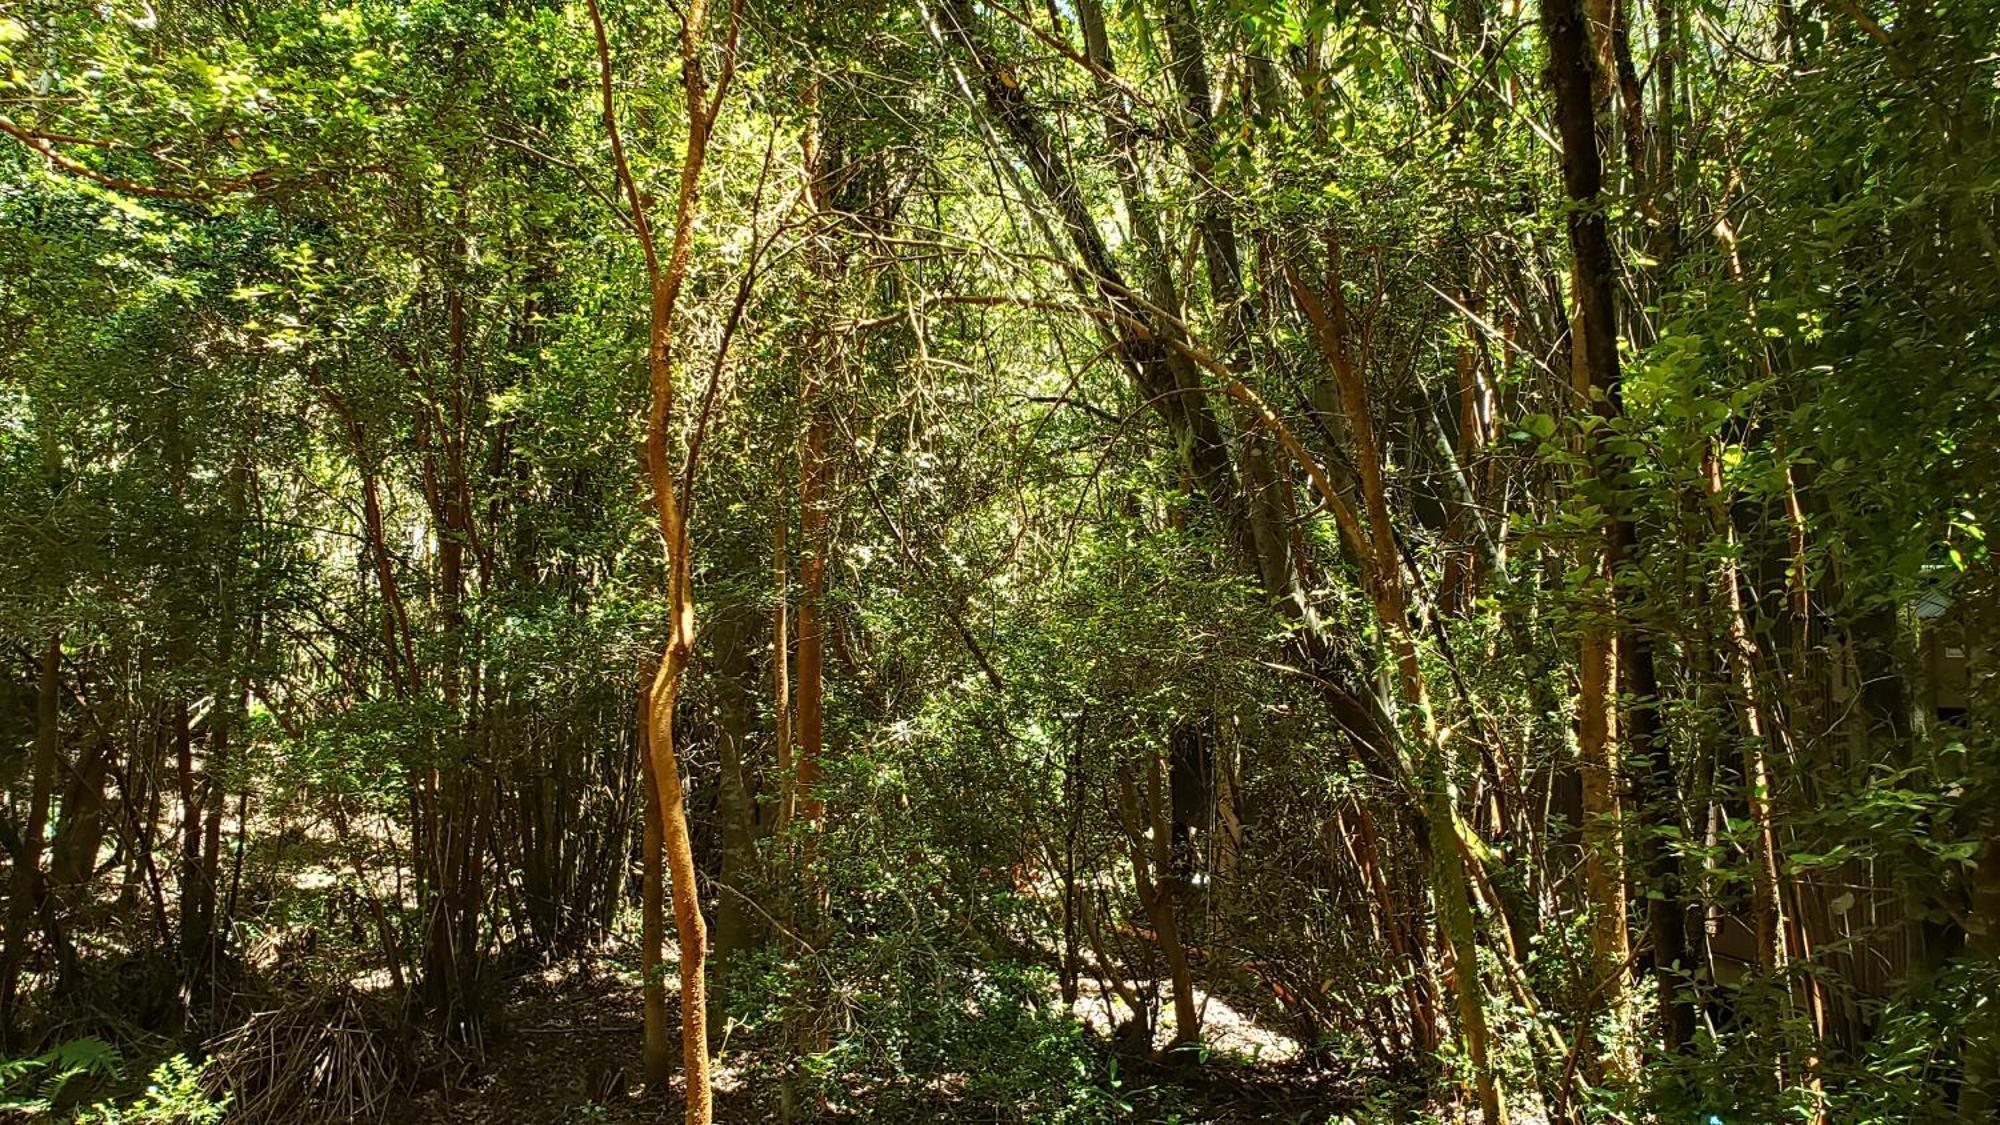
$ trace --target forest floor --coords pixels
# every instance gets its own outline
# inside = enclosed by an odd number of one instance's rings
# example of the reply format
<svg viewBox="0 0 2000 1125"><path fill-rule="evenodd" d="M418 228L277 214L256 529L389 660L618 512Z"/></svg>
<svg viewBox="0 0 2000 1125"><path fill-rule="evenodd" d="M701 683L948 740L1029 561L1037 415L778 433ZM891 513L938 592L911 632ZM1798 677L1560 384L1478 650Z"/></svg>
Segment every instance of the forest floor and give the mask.
<svg viewBox="0 0 2000 1125"><path fill-rule="evenodd" d="M375 904L398 903L406 888L326 829L275 825L253 833L266 877L243 886L243 895L285 922L262 927L246 949L231 1007L242 1028L209 1043L210 1050L236 1057L229 1074L253 1076L247 1086L230 1085L240 1106L274 1087L310 1092L277 1120L344 1120L336 1106L376 1105L388 1098L392 1125L552 1125L677 1121L681 1097L678 1084L664 1097L642 1089L642 984L637 969L636 919L626 917L591 951L544 963L494 962L490 1011L479 1047L445 1046L433 1033L415 1031L371 941ZM1070 1080L1098 1088L1094 1120L1221 1125L1408 1121L1379 1069L1311 1056L1257 1011L1257 996L1198 992L1205 1049L1199 1060L1167 1062L1115 1050L1133 1012L1087 971L1066 1025L1053 979L1048 982L1040 1034L1056 1036L1078 1061ZM974 1104L949 1076L916 1093L899 1088L894 1113L854 1074L832 1074L820 1079L831 1100L816 1100L799 1119L891 1123L1041 1120L1028 1105ZM753 1032L736 1023L710 1029L718 1048L714 1074L717 1120L734 1123L784 1122L782 1087L788 1052L769 1028ZM111 1037L168 1020L115 989L97 998L101 1024L77 1024L77 1030ZM118 933L115 918L140 927L150 915L135 905L106 898L98 934ZM1067 1107L1080 1088L1019 1091L1025 1097ZM159 993L146 961L135 956L129 966L144 996ZM988 1042L1001 1052L1036 1049L997 1030ZM676 981L668 974L669 1026L678 1025ZM1056 952L1023 946L1022 959L1049 964ZM1155 1044L1173 1036L1171 1005L1165 1006ZM356 835L364 846L388 846L363 827Z"/></svg>
<svg viewBox="0 0 2000 1125"><path fill-rule="evenodd" d="M641 1089L640 981L610 958L588 956L513 979L481 1059L450 1087L430 1090L392 1113L391 1120L406 1125L551 1125L570 1122L653 1123L677 1117L680 1100L678 1080L667 1104ZM1127 1120L1222 1125L1321 1123L1364 1100L1361 1082L1336 1070L1309 1065L1281 1049L1275 1056L1247 1057L1239 1051L1218 1051L1198 1065L1168 1065L1127 1059L1122 1064L1127 1087L1153 1091L1158 1114L1137 1107ZM718 1121L777 1122L784 1118L769 1045L749 1042L732 1028L724 1031L714 1078ZM1234 1047L1278 1043L1282 1038L1256 1027L1215 1001L1208 1012ZM950 1122L984 1121L992 1113L958 1103L942 1090L932 1110L898 1120ZM811 1116L818 1120L885 1121L867 1108L864 1096L850 1109L821 1104Z"/></svg>
<svg viewBox="0 0 2000 1125"><path fill-rule="evenodd" d="M676 1121L682 1105L678 1077L665 1097L642 1088L642 996L635 917L624 917L593 950L544 963L493 961L489 1013L478 1048L445 1047L433 1034L397 1030L401 1005L370 941L376 904L398 904L408 889L376 858L392 849L391 837L359 822L340 834L323 824L253 826L266 877L244 891L292 923L266 928L248 951L241 1008L282 1016L263 1028L272 1050L262 1073L323 1074L331 1067L353 1071L351 1033L382 1046L383 1069L356 1087L399 1090L386 1117L394 1125L553 1125ZM1114 1049L1134 1014L1087 966L1069 1013L1080 1027L1069 1047L1080 1061L1074 1081L1099 1087L1095 1120L1222 1125L1309 1123L1408 1120L1382 1097L1390 1084L1378 1070L1306 1055L1298 1042L1260 1016L1259 996L1197 992L1205 1049L1199 1060L1165 1062ZM917 1093L899 1088L894 1113L855 1075L833 1074L820 1079L830 1101L817 1099L796 1117L821 1121L958 1122L1039 1120L1037 1109L974 1103L948 1077ZM718 1049L713 1075L718 1121L782 1122L787 1050L768 1027L754 1032L734 1023L710 1028ZM1051 978L1044 1008L1047 1032L1060 1036L1062 1003ZM1020 1092L1058 1106L1074 1104L1073 1089ZM1021 946L1022 958L1048 965L1059 959L1056 950ZM324 1095L297 1109L308 1119L330 1120ZM678 1026L677 981L668 973L669 1026ZM1170 1003L1154 1033L1156 1045L1174 1034ZM996 1049L1013 1049L996 1029ZM318 1061L298 1065L293 1049Z"/></svg>

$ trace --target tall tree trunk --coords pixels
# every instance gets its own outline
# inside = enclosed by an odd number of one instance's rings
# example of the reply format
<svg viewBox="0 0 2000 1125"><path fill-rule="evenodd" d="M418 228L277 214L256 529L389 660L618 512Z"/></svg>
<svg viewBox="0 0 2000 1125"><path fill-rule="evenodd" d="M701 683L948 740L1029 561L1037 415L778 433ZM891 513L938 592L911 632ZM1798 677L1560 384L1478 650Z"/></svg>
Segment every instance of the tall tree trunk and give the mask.
<svg viewBox="0 0 2000 1125"><path fill-rule="evenodd" d="M691 540L683 514L683 483L676 478L670 455L675 417L671 346L674 319L691 249L699 183L711 133L734 72L743 0L732 0L727 40L712 97L705 65L707 0L693 0L684 11L679 48L688 131L681 169L670 250L664 262L659 256L642 191L627 162L617 115L609 41L598 5L587 2L596 42L602 114L617 175L645 261L649 295L647 366L650 388L645 462L667 563L667 636L648 698L648 753L658 800L680 955L682 1041L687 1125L710 1125L713 1114L707 1034L706 973L707 939L673 727L674 707L695 640L695 606L692 590ZM688 459L685 485L691 487L698 465Z"/></svg>
<svg viewBox="0 0 2000 1125"><path fill-rule="evenodd" d="M422 1000L439 1029L477 1045L483 1036L482 953L479 940L485 855L483 823L489 807L484 783L467 765L477 742L491 733L481 721L480 677L464 668L466 550L476 540L466 448L470 426L466 401L477 394L468 362L469 319L459 286L448 278L443 300L449 339L449 384L440 404L420 403L413 426L422 470L422 489L436 543L435 596L442 652L436 675L448 721L432 751L436 760L419 784L425 806L416 843L426 896L419 982Z"/></svg>
<svg viewBox="0 0 2000 1125"><path fill-rule="evenodd" d="M787 904L789 919L806 942L817 943L825 930L827 905L819 875L819 836L824 823L825 801L821 786L824 740L827 560L831 547L828 492L832 419L827 388L839 369L843 340L830 322L843 272L835 244L845 220L834 197L846 169L841 166L840 138L821 118L819 80L809 79L802 102L808 121L800 140L806 197L812 208L811 226L803 251L811 328L802 351L797 402L801 423L798 445L798 513L800 537L794 722L797 744L793 771L785 778L798 846L794 855L796 892ZM788 1034L797 1060L825 1050L824 1024L811 1013L826 998L809 993L804 1017L789 1021ZM787 1073L783 1107L787 1120L793 1114L797 1069Z"/></svg>
<svg viewBox="0 0 2000 1125"><path fill-rule="evenodd" d="M1646 923L1658 1000L1661 1042L1666 1054L1682 1052L1693 1045L1697 1013L1692 991L1697 960L1687 932L1688 904L1693 887L1676 841L1687 838L1681 812L1681 788L1668 745L1657 736L1658 687L1652 660L1631 664L1628 690L1634 701L1631 719L1633 752L1625 759L1634 781L1638 817L1645 831L1641 865L1648 894Z"/></svg>
<svg viewBox="0 0 2000 1125"><path fill-rule="evenodd" d="M803 422L799 461L799 518L801 541L797 634L796 727L798 750L795 773L796 809L809 834L817 830L824 805L818 790L824 744L824 605L828 543L827 452L831 426L825 395L826 378L833 366L833 349L838 346L827 331L818 331L807 349L800 376L799 407ZM820 166L824 142L816 136L808 147L808 167L819 228L809 247L809 268L816 274L815 285L823 289L833 284L826 228L838 220L832 215L828 169Z"/></svg>
<svg viewBox="0 0 2000 1125"><path fill-rule="evenodd" d="M1669 746L1658 737L1658 683L1651 638L1642 630L1633 630L1628 648L1627 690L1634 702L1628 718L1630 753L1626 755L1639 820L1644 829L1639 861L1646 890L1646 925L1657 994L1661 1044L1668 1054L1684 1051L1693 1044L1698 1015L1692 979L1699 960L1687 926L1695 883L1684 856L1672 841L1686 838L1679 780ZM1674 0L1653 0L1656 42L1654 58L1656 117L1644 180L1653 220L1651 250L1659 280L1655 292L1665 289L1681 253L1676 114L1678 34ZM1622 88L1628 57L1620 59Z"/></svg>
<svg viewBox="0 0 2000 1125"><path fill-rule="evenodd" d="M220 605L220 675L208 722L207 748L202 767L200 805L203 812L194 865L190 870L197 873L193 900L182 902L182 959L191 969L190 982L200 985L212 984L226 932L218 933L217 915L220 880L221 825L227 796L225 784L231 740L244 708L245 684L234 668L239 627L235 589L240 580L241 536L247 521L248 466L240 462L229 471L224 489L232 526L232 540Z"/></svg>
<svg viewBox="0 0 2000 1125"><path fill-rule="evenodd" d="M1565 190L1570 202L1568 221L1575 298L1573 379L1579 398L1600 420L1586 435L1589 469L1615 497L1617 470L1601 440L1621 410L1612 248L1600 199L1603 175L1597 132L1599 102L1608 102L1608 49L1593 66L1590 29L1577 0L1541 0L1542 25L1550 56ZM1612 1033L1599 1058L1608 1080L1621 1086L1632 1078L1629 1034L1628 941L1616 709L1619 629L1616 573L1635 538L1615 499L1595 558L1592 602L1581 640L1578 727L1580 763L1584 785L1585 881L1592 908L1591 931L1596 982L1612 1017ZM1607 46L1611 4L1601 5Z"/></svg>
<svg viewBox="0 0 2000 1125"><path fill-rule="evenodd" d="M204 868L201 862L203 783L196 770L190 705L184 697L171 704L170 721L181 817L178 865L178 954L180 959L182 999L190 1014L204 985L206 935L200 931L204 909ZM177 663L187 664L187 648L178 646Z"/></svg>
<svg viewBox="0 0 2000 1125"><path fill-rule="evenodd" d="M1389 512L1385 474L1367 384L1352 354L1339 239L1330 228L1327 235L1327 280L1323 302L1289 265L1285 271L1292 295L1315 330L1319 348L1333 378L1359 486L1365 523L1338 503L1328 484L1320 484L1358 563L1378 622L1392 655L1402 703L1408 708L1418 736L1406 767L1418 790L1420 815L1425 823L1441 934L1456 963L1460 1034L1473 1069L1483 1118L1491 1125L1508 1119L1505 1097L1492 1063L1490 1037L1478 963L1471 883L1461 834L1471 830L1458 821L1452 750L1433 710L1409 615L1399 547Z"/></svg>
<svg viewBox="0 0 2000 1125"><path fill-rule="evenodd" d="M20 975L26 963L29 922L37 902L46 892L41 864L60 751L60 701L61 633L52 632L43 650L38 666L35 740L33 744L28 817L12 859L12 875L6 919L4 971L0 971L0 1032L11 1050L20 1029L16 1026Z"/></svg>
<svg viewBox="0 0 2000 1125"><path fill-rule="evenodd" d="M1347 507L1309 458L1305 462L1357 560L1379 626L1392 654L1400 696L1416 735L1405 773L1414 781L1430 848L1431 878L1441 934L1456 964L1460 1035L1474 1071L1476 1091L1485 1125L1502 1125L1510 1115L1494 1060L1477 952L1471 873L1467 865L1471 829L1458 819L1454 751L1433 710L1410 616L1399 548L1389 510L1382 454L1364 374L1355 361L1343 284L1341 245L1331 228L1327 234L1327 279L1323 301L1288 264L1286 275L1291 294L1315 330L1316 341L1335 382L1361 496L1365 522ZM1274 416L1265 421L1277 429Z"/></svg>

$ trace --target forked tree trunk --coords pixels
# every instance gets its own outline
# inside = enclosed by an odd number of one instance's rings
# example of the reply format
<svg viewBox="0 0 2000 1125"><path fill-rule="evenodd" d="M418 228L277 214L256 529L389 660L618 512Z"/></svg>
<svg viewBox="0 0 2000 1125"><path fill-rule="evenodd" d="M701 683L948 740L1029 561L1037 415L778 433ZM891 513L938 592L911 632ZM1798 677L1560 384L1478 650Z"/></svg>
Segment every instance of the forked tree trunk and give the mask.
<svg viewBox="0 0 2000 1125"><path fill-rule="evenodd" d="M1136 894L1154 934L1156 946L1167 969L1176 1021L1175 1035L1167 1046L1168 1051L1199 1039L1199 1010L1194 999L1191 966L1182 940L1173 896L1162 883L1171 868L1171 828L1160 778L1165 765L1155 754L1146 761L1147 783L1143 802L1129 763L1121 765L1118 772L1118 811L1133 872Z"/></svg>
<svg viewBox="0 0 2000 1125"><path fill-rule="evenodd" d="M1457 819L1453 751L1433 711L1410 618L1398 547L1389 511L1384 470L1367 385L1350 349L1348 311L1343 293L1340 243L1329 230L1325 299L1318 297L1288 263L1285 274L1293 297L1315 330L1316 342L1334 378L1362 500L1362 515L1352 512L1310 458L1300 458L1336 519L1361 572L1380 627L1393 655L1401 701L1413 714L1417 735L1414 759L1407 763L1426 825L1440 933L1456 964L1459 1032L1473 1072L1484 1125L1504 1125L1509 1116L1504 1090L1494 1064L1479 962L1464 834L1472 830ZM1294 451L1297 445L1266 407L1263 420Z"/></svg>
<svg viewBox="0 0 2000 1125"><path fill-rule="evenodd" d="M707 0L694 0L685 8L679 46L688 131L678 186L672 242L666 260L660 259L642 191L627 162L616 110L609 40L596 0L587 2L598 56L601 106L616 172L645 261L649 295L647 366L650 390L645 463L666 558L668 633L647 699L647 753L661 817L661 834L679 943L680 997L687 1125L709 1125L713 1116L707 1037L706 973L707 931L701 908L685 798L674 739L673 716L683 675L692 656L695 633L690 536L683 515L683 487L692 485L697 465L689 459L685 484L676 478L670 455L675 417L671 344L674 318L691 247L699 184L711 132L734 72L742 0L733 0L721 72L711 95L704 65Z"/></svg>

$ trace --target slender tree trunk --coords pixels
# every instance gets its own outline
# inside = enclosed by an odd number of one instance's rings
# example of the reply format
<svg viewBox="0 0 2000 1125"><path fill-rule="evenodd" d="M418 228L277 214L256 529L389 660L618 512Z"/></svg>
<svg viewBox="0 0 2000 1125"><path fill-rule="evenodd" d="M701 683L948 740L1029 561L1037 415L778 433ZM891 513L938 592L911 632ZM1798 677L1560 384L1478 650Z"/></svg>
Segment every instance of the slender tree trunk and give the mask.
<svg viewBox="0 0 2000 1125"><path fill-rule="evenodd" d="M819 79L809 80L802 101L809 120L800 140L804 185L814 215L803 253L809 307L817 312L802 351L797 402L801 423L798 446L798 509L800 545L794 713L797 753L787 784L798 834L794 873L797 891L788 904L790 920L807 942L817 942L825 931L827 902L819 874L819 842L826 806L821 788L824 736L827 559L831 548L828 487L832 419L827 390L841 363L839 330L829 326L842 277L835 242L844 220L833 197L843 172L838 137L821 118ZM826 1049L823 1022L809 1014L823 999L814 995L804 1017L791 1021L788 1031L797 1060ZM795 1096L796 1069L787 1075L784 1108L789 1120Z"/></svg>
<svg viewBox="0 0 2000 1125"><path fill-rule="evenodd" d="M1668 746L1658 736L1658 684L1651 637L1636 629L1630 638L1626 671L1634 704L1628 718L1630 752L1627 756L1638 818L1645 830L1638 860L1648 893L1646 925L1657 992L1661 1042L1667 1054L1684 1051L1693 1044L1698 1015L1692 977L1700 961L1687 927L1695 881L1682 854L1671 841L1684 838L1680 781ZM1653 291L1664 291L1681 254L1676 114L1678 34L1674 0L1653 0L1656 41L1654 59L1656 119L1647 151L1650 159L1643 177L1653 225L1650 247L1659 281ZM1638 94L1628 79L1629 45L1620 56L1620 83L1626 95L1628 130Z"/></svg>
<svg viewBox="0 0 2000 1125"><path fill-rule="evenodd" d="M647 1087L662 1094L670 1087L672 1055L668 1029L663 949L666 921L663 852L664 828L650 747L649 692L639 692L637 744L640 752L641 774L645 788L641 878L641 953L643 1012L643 1069Z"/></svg>
<svg viewBox="0 0 2000 1125"><path fill-rule="evenodd" d="M1147 762L1147 783L1143 806L1137 782L1129 764L1119 768L1119 811L1140 904L1154 932L1155 944L1167 969L1176 1018L1175 1036L1165 1049L1169 1051L1200 1039L1200 1014L1194 999L1191 967L1181 935L1173 898L1161 883L1171 866L1171 827L1161 791L1162 763L1155 754ZM1150 854L1146 843L1149 831L1152 837Z"/></svg>
<svg viewBox="0 0 2000 1125"><path fill-rule="evenodd" d="M801 444L799 490L800 533L803 541L799 567L799 588L796 695L796 728L798 748L795 774L796 812L810 834L818 829L825 805L819 790L824 744L824 682L825 638L824 607L828 529L826 494L827 448L830 427L824 402L821 364L826 343L818 355L808 358L800 384L800 409L806 420ZM813 850L809 840L805 851Z"/></svg>
<svg viewBox="0 0 2000 1125"><path fill-rule="evenodd" d="M1982 1009L1974 1012L1963 1032L1963 1082L1959 1097L1959 1120L1966 1125L1990 1122L2000 1115L2000 1008L1989 999ZM1977 927L1968 939L1968 951L1984 963L1989 973L2000 969L2000 817L1987 816L1986 842L1981 850L1971 878L1971 915Z"/></svg>
<svg viewBox="0 0 2000 1125"><path fill-rule="evenodd" d="M779 781L779 801L775 819L775 831L782 838L794 815L794 736L790 669L792 656L789 624L790 580L787 538L790 513L786 500L789 492L781 470L773 519L772 547L773 569L772 674L774 714L774 760Z"/></svg>
<svg viewBox="0 0 2000 1125"><path fill-rule="evenodd" d="M717 804L721 850L712 945L716 975L726 986L742 953L759 945L759 924L746 896L758 886L757 829L745 753L750 742L756 698L751 648L753 633L761 633L756 615L747 603L735 602L720 607L717 624L711 628L713 658L707 682L712 684L720 720L717 741L720 763ZM725 988L711 991L711 1022L726 1019Z"/></svg>
<svg viewBox="0 0 2000 1125"><path fill-rule="evenodd" d="M1733 558L1737 538L1717 454L1712 447L1704 452L1704 471L1714 531L1721 536L1726 553L1715 577L1716 593L1723 619L1725 657L1744 727L1743 752L1744 783L1753 839L1753 910L1758 969L1771 976L1786 967L1786 948L1771 777L1765 743L1772 734L1772 717L1755 669L1753 641L1743 607L1739 575Z"/></svg>
<svg viewBox="0 0 2000 1125"><path fill-rule="evenodd" d="M201 856L202 832L202 780L196 772L190 704L183 697L171 704L170 721L181 819L178 864L178 943L183 1001L190 1014L202 989L204 964L199 954L206 944L206 936L200 932L205 894ZM185 665L187 649L182 645L176 662Z"/></svg>
<svg viewBox="0 0 2000 1125"><path fill-rule="evenodd" d="M1080 709L1075 722L1071 727L1063 771L1064 838L1058 873L1061 880L1063 937L1060 985L1063 1004L1073 1008L1080 994L1082 920L1085 891L1079 880L1079 844L1083 829L1083 761L1087 729L1088 709Z"/></svg>
<svg viewBox="0 0 2000 1125"><path fill-rule="evenodd" d="M643 193L627 162L616 110L609 40L598 4L588 0L598 56L601 106L616 172L645 261L649 294L647 366L650 389L645 462L667 564L667 636L648 699L648 753L661 816L662 838L680 947L681 1018L687 1125L710 1125L713 1115L707 1033L706 973L707 931L701 908L682 778L674 740L673 717L682 677L693 654L695 623L690 536L683 514L683 492L670 458L675 417L671 346L674 318L691 250L699 183L712 130L734 71L743 0L733 0L721 70L712 95L705 66L707 2L695 0L685 8L680 38L681 73L688 126L669 252L664 262L659 257ZM691 459L684 469L691 488L697 466Z"/></svg>
<svg viewBox="0 0 2000 1125"><path fill-rule="evenodd" d="M1603 449L1602 437L1621 411L1613 253L1600 200L1603 172L1597 134L1599 106L1609 101L1611 3L1602 3L1592 14L1603 26L1598 43L1605 48L1593 63L1591 29L1577 0L1541 0L1542 27L1549 50L1565 190L1570 202L1568 229L1578 314L1572 321L1574 348L1573 375L1578 397L1600 420L1586 435L1589 469L1615 494L1617 469ZM1635 537L1614 499L1594 566L1593 601L1581 642L1578 735L1584 790L1586 889L1591 900L1594 982L1612 1016L1613 1032L1599 1058L1608 1080L1622 1086L1632 1078L1629 1033L1628 942L1617 736L1618 603L1615 588L1617 570Z"/></svg>
<svg viewBox="0 0 2000 1125"><path fill-rule="evenodd" d="M30 803L19 846L11 858L13 866L6 919L5 967L0 975L0 1027L11 1049L20 1030L16 1025L20 975L26 963L29 922L39 897L46 893L43 884L42 858L60 750L60 700L61 634L52 632L43 650L38 667L36 725L30 781Z"/></svg>
<svg viewBox="0 0 2000 1125"><path fill-rule="evenodd" d="M1379 836L1373 816L1365 804L1355 802L1358 832L1354 847L1363 878L1381 916L1397 966L1405 970L1403 986L1411 1011L1413 1048L1424 1053L1434 1052L1443 1042L1434 962L1428 954L1428 943L1405 926L1381 864Z"/></svg>
<svg viewBox="0 0 2000 1125"><path fill-rule="evenodd" d="M706 974L707 928L701 912L691 838L687 823L685 797L673 740L673 715L679 684L692 648L693 605L682 603L674 607L675 626L649 696L648 715L650 757L678 939L683 1061L686 1086L688 1125L708 1125L713 1117L706 1024L707 1008Z"/></svg>
<svg viewBox="0 0 2000 1125"><path fill-rule="evenodd" d="M1684 1051L1694 1043L1697 1011L1691 992L1698 963L1687 933L1688 897L1693 887L1674 841L1686 838L1681 812L1681 789L1668 747L1657 735L1657 684L1652 661L1634 662L1628 688L1635 700L1631 725L1636 728L1644 721L1648 729L1643 735L1636 729L1632 733L1633 753L1627 759L1638 795L1637 812L1645 831L1642 868L1647 891L1647 928L1657 992L1662 1046L1668 1055Z"/></svg>
<svg viewBox="0 0 2000 1125"><path fill-rule="evenodd" d="M1327 281L1324 300L1314 294L1294 268L1286 267L1287 280L1294 299L1315 329L1319 349L1333 375L1361 495L1364 520L1344 506L1313 462L1308 465L1359 565L1381 631L1392 656L1402 703L1410 711L1405 721L1415 730L1414 751L1405 769L1414 782L1430 848L1431 878L1441 934L1456 964L1460 1036L1474 1071L1476 1091L1485 1125L1502 1125L1510 1118L1504 1091L1495 1066L1478 959L1472 888L1463 835L1472 831L1458 819L1454 751L1434 713L1411 622L1399 548L1389 510L1382 456L1366 382L1352 350L1339 240L1331 229L1327 234Z"/></svg>
<svg viewBox="0 0 2000 1125"><path fill-rule="evenodd" d="M182 960L190 969L190 983L196 985L212 984L226 934L217 932L217 914L220 879L221 824L227 799L226 780L232 734L243 712L245 688L234 668L239 627L235 590L239 577L240 547L232 543L228 576L225 580L220 615L221 686L216 691L208 722L207 747L201 773L199 803L203 814L195 857L193 899L182 903ZM240 462L227 475L225 490L230 516L238 536L246 523L248 467Z"/></svg>

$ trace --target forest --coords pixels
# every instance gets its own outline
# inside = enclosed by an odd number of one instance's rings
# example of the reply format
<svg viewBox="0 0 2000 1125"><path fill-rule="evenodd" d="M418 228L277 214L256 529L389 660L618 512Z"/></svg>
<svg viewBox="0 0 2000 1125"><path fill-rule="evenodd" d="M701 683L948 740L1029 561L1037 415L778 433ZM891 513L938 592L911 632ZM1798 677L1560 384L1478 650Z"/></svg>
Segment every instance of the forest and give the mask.
<svg viewBox="0 0 2000 1125"><path fill-rule="evenodd" d="M2000 214L2000 0L7 0L0 33L0 1120L109 1125L624 1122L1373 1123L2000 1122L2000 646Z"/></svg>

